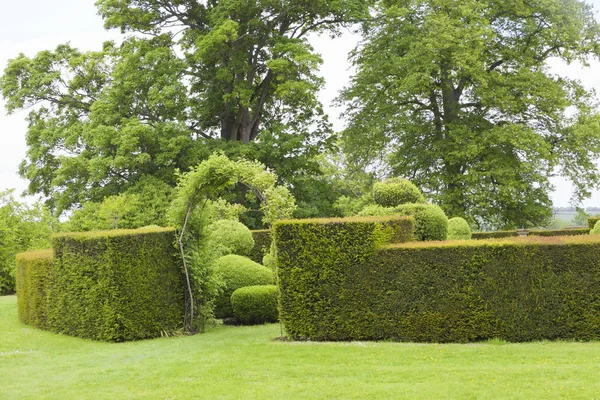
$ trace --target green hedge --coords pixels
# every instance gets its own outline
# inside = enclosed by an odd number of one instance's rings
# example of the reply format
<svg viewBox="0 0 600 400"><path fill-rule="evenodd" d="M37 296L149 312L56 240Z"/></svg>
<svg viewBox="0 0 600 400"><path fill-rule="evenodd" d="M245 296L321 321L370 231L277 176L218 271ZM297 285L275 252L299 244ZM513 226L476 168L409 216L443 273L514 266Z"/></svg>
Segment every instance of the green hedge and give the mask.
<svg viewBox="0 0 600 400"><path fill-rule="evenodd" d="M478 241L414 243L389 246L377 250L377 240L372 228L364 224L304 224L284 222L275 224L274 235L278 252L278 281L280 292L280 317L290 338L317 340L390 340L428 342L465 342L497 338L512 341L525 341L549 339L598 340L600 336L600 239L592 236L513 239Z"/></svg>
<svg viewBox="0 0 600 400"><path fill-rule="evenodd" d="M505 238L518 236L518 235L515 229L510 231L501 231L479 232L472 232L472 239L476 240L489 239Z"/></svg>
<svg viewBox="0 0 600 400"><path fill-rule="evenodd" d="M173 246L175 237L174 230L166 228L146 228L135 230L122 230L63 234L52 237L55 259L52 269L52 281L48 291L48 324L52 331L81 337L107 341L121 341L157 337L164 333L179 329L182 325L185 306L184 299L184 279L181 267Z"/></svg>
<svg viewBox="0 0 600 400"><path fill-rule="evenodd" d="M591 229L585 228L579 228L575 229L546 230L530 230L528 236L574 236L588 234ZM481 232L472 232L472 239L479 239L477 240L486 239L501 238L514 237L518 236L516 229L511 231L503 231Z"/></svg>
<svg viewBox="0 0 600 400"><path fill-rule="evenodd" d="M264 285L260 286L251 286L240 288L234 291L231 296L231 304L235 318L240 322L246 324L260 324L268 322L275 322L278 320L277 297L277 287L274 285Z"/></svg>
<svg viewBox="0 0 600 400"><path fill-rule="evenodd" d="M588 225L589 229L593 229L596 223L596 222L600 221L600 217L591 217L589 218L588 219Z"/></svg>
<svg viewBox="0 0 600 400"><path fill-rule="evenodd" d="M252 260L258 263L262 263L264 255L268 253L270 249L271 241L271 234L270 230L252 230L252 234L254 241L254 246L251 251L248 257Z"/></svg>
<svg viewBox="0 0 600 400"><path fill-rule="evenodd" d="M17 268L16 277L16 284L18 315L21 322L38 328L47 329L47 293L48 283L51 278L51 270L53 258L53 253L52 249L47 249L22 253L16 255L16 264Z"/></svg>

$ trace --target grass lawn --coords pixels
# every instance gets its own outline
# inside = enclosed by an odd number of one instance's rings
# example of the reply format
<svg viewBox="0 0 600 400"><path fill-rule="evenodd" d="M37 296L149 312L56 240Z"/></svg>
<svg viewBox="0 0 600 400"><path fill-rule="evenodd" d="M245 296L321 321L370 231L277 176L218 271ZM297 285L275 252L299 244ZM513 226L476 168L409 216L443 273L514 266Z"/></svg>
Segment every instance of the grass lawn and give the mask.
<svg viewBox="0 0 600 400"><path fill-rule="evenodd" d="M464 345L452 344L447 345L400 343L316 343L271 341L280 334L277 324L253 327L217 327L202 335L124 343L101 343L58 335L30 328L18 322L15 296L0 297L0 399L327 399L600 399L600 343L548 342L509 344L498 341Z"/></svg>

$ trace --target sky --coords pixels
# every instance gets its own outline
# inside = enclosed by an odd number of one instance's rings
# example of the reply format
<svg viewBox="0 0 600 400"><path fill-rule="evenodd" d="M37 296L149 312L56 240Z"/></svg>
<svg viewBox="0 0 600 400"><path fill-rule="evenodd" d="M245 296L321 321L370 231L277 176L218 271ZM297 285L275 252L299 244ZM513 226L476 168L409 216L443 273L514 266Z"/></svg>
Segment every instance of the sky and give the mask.
<svg viewBox="0 0 600 400"><path fill-rule="evenodd" d="M120 40L120 32L114 30L108 31L103 28L103 22L94 5L96 0L30 0L25 3L6 0L0 0L1 9L0 18L0 72L4 70L8 60L22 53L30 57L43 50L52 50L59 44L68 42L81 50L99 50L105 40ZM344 123L339 118L340 109L332 107L331 103L339 91L348 83L351 72L347 59L347 53L358 43L358 38L347 32L339 38L333 39L326 37L312 38L311 42L317 52L321 54L324 61L320 72L327 84L319 96L336 130L343 129ZM18 167L26 154L25 136L27 128L26 118L28 111L24 110L10 115L6 114L4 101L0 99L0 191L15 187L17 195L27 188L27 182L18 177ZM583 68L578 65L552 64L552 71L559 74L580 79L584 86L595 89L600 95L600 63L593 61L590 68ZM557 189L551 194L555 207L569 207L571 188L568 182L558 178L551 181ZM584 202L585 207L600 207L600 191L595 191L591 199ZM600 0L589 1L593 5L596 11L600 10Z"/></svg>

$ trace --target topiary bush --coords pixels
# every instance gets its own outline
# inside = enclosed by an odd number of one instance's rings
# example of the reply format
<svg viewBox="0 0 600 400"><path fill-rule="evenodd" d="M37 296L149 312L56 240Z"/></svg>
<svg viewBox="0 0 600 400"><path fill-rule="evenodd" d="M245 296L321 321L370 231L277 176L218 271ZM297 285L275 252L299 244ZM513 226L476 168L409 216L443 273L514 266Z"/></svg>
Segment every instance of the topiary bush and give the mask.
<svg viewBox="0 0 600 400"><path fill-rule="evenodd" d="M395 178L391 178L381 182L374 183L373 193L376 204L386 207L394 207L408 203L425 203L425 199L419 188L407 179Z"/></svg>
<svg viewBox="0 0 600 400"><path fill-rule="evenodd" d="M419 241L427 241L446 240L448 233L448 220L444 212L439 206L431 204L404 204L395 208L396 215L413 216L415 223L415 229L414 231L415 239Z"/></svg>
<svg viewBox="0 0 600 400"><path fill-rule="evenodd" d="M251 253L255 243L253 237L252 232L244 225L238 221L230 220L219 220L209 225L208 230L207 245L219 252L220 255L234 254L247 256Z"/></svg>
<svg viewBox="0 0 600 400"><path fill-rule="evenodd" d="M470 227L466 220L460 217L455 217L448 220L448 231L447 240L470 240L472 236L471 228Z"/></svg>
<svg viewBox="0 0 600 400"><path fill-rule="evenodd" d="M396 214L394 207L386 207L376 204L366 205L361 211L358 212L357 216L388 216Z"/></svg>
<svg viewBox="0 0 600 400"><path fill-rule="evenodd" d="M233 317L233 311L230 300L232 294L236 289L249 286L274 284L274 274L271 270L253 261L246 257L237 255L226 255L216 260L213 266L215 273L221 278L223 287L222 292L217 298L215 302L215 318L229 318Z"/></svg>
<svg viewBox="0 0 600 400"><path fill-rule="evenodd" d="M600 234L600 221L597 221L592 229L590 230L590 234L592 235L596 235Z"/></svg>
<svg viewBox="0 0 600 400"><path fill-rule="evenodd" d="M52 249L46 249L17 254L16 259L16 286L18 315L21 322L42 329L47 329L47 293L51 276L51 271L54 255Z"/></svg>
<svg viewBox="0 0 600 400"><path fill-rule="evenodd" d="M278 293L276 285L262 285L258 286L251 286L239 288L232 293L231 298L231 303L233 314L238 321L245 324L259 324L269 322L276 322L278 319L278 310L277 306L278 302Z"/></svg>

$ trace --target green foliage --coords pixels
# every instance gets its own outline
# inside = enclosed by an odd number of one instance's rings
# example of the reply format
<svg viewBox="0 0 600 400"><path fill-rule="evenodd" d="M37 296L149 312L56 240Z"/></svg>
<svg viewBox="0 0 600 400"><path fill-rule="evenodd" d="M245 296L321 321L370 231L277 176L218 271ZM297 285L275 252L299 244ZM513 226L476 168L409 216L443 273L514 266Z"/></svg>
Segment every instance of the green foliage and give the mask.
<svg viewBox="0 0 600 400"><path fill-rule="evenodd" d="M342 135L344 149L350 161L364 170L388 170L395 176L407 176L449 215L461 215L471 222L503 229L542 226L551 218L550 177L558 173L573 182L575 201L588 197L591 189L598 186L600 178L595 160L600 156L600 121L594 93L575 79L556 76L548 66L551 59L588 64L588 57L595 57L600 39L600 27L591 5L579 0L568 1L504 2L488 0L465 0L460 3L426 0L405 2L383 1L373 2L373 17L362 25L362 40L350 57L357 72L339 99L346 103L347 128Z"/></svg>
<svg viewBox="0 0 600 400"><path fill-rule="evenodd" d="M419 188L407 179L391 178L381 182L375 182L373 189L373 195L375 203L384 207L394 207L408 203L425 203L425 199Z"/></svg>
<svg viewBox="0 0 600 400"><path fill-rule="evenodd" d="M260 324L270 322L276 322L278 319L278 293L276 285L258 285L238 288L231 294L231 303L234 317L239 321L245 324Z"/></svg>
<svg viewBox="0 0 600 400"><path fill-rule="evenodd" d="M377 204L371 204L366 206L355 215L360 216L388 216L396 214L396 211L394 207L385 207L381 205Z"/></svg>
<svg viewBox="0 0 600 400"><path fill-rule="evenodd" d="M255 245L252 232L244 225L238 221L228 220L219 220L210 224L207 229L206 246L223 255L230 254L244 255L245 256L249 255Z"/></svg>
<svg viewBox="0 0 600 400"><path fill-rule="evenodd" d="M576 236L581 235L588 234L590 230L586 228L580 229L570 229L548 230L529 230L529 236ZM511 231L503 231L481 232L472 232L472 239L482 239L503 238L514 237L518 236L516 229Z"/></svg>
<svg viewBox="0 0 600 400"><path fill-rule="evenodd" d="M502 241L418 242L387 246L378 249L372 235L357 223L326 224L287 222L275 223L274 236L278 252L278 283L280 291L280 317L288 334L294 339L334 341L341 340L392 340L416 342L467 342L496 338L516 342L549 339L596 340L600 335L597 317L600 301L595 288L600 284L600 241L594 236L553 238L506 239ZM344 243L344 251L339 251L340 243Z"/></svg>
<svg viewBox="0 0 600 400"><path fill-rule="evenodd" d="M466 220L460 217L455 217L448 220L448 231L447 240L470 240L472 236L471 228L470 227Z"/></svg>
<svg viewBox="0 0 600 400"><path fill-rule="evenodd" d="M175 231L169 227L149 229L102 231L54 235L53 242L55 260L52 264L52 271L46 288L47 298L47 325L51 331L80 337L106 341L122 341L157 337L182 328L184 313L184 278L173 245Z"/></svg>
<svg viewBox="0 0 600 400"><path fill-rule="evenodd" d="M600 221L600 217L596 216L595 217L591 217L587 220L589 228L592 229L593 229L598 221Z"/></svg>
<svg viewBox="0 0 600 400"><path fill-rule="evenodd" d="M53 255L52 249L46 249L21 253L16 256L16 263L17 267L16 278L17 305L19 318L22 323L42 329L47 329L47 293L52 277L51 273L52 269Z"/></svg>
<svg viewBox="0 0 600 400"><path fill-rule="evenodd" d="M395 210L396 214L401 215L412 216L415 221L415 235L416 239L421 241L444 240L447 238L448 230L448 220L442 209L439 206L431 204L405 204L398 206Z"/></svg>
<svg viewBox="0 0 600 400"><path fill-rule="evenodd" d="M596 235L600 234L600 221L597 221L592 229L590 230L590 234L592 235Z"/></svg>
<svg viewBox="0 0 600 400"><path fill-rule="evenodd" d="M215 316L218 318L228 318L233 317L233 312L230 299L232 294L236 289L248 286L263 285L269 285L274 283L274 278L273 271L245 257L237 255L226 255L216 260L213 267L216 273L220 278L223 284L222 291L217 298L215 308Z"/></svg>
<svg viewBox="0 0 600 400"><path fill-rule="evenodd" d="M255 244L249 256L248 257L259 264L263 261L263 257L269 253L272 241L271 238L271 230L252 230L252 234Z"/></svg>
<svg viewBox="0 0 600 400"><path fill-rule="evenodd" d="M15 258L16 254L28 250L49 248L52 226L57 222L50 214L48 210L39 203L29 206L14 199L13 190L0 191L0 295L11 294L15 292L15 275L16 267Z"/></svg>
<svg viewBox="0 0 600 400"><path fill-rule="evenodd" d="M472 232L472 239L476 239L479 240L484 239L505 238L510 237L514 237L518 236L516 230L511 230L509 231L501 231L479 232Z"/></svg>

